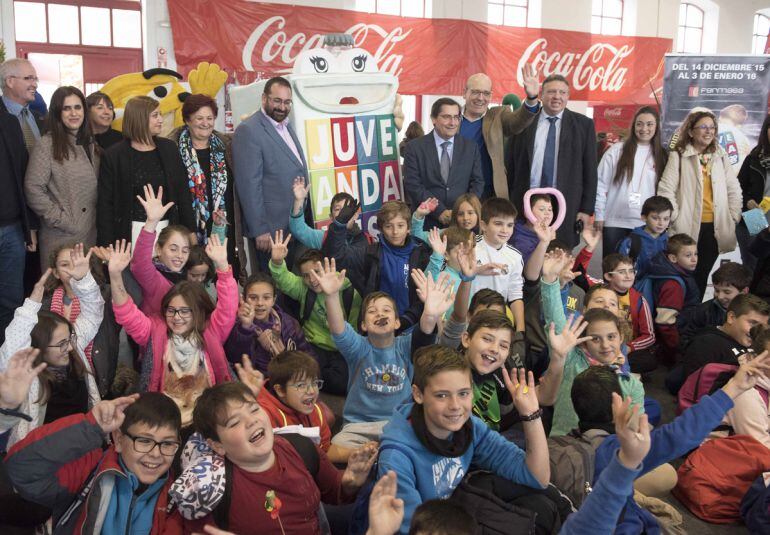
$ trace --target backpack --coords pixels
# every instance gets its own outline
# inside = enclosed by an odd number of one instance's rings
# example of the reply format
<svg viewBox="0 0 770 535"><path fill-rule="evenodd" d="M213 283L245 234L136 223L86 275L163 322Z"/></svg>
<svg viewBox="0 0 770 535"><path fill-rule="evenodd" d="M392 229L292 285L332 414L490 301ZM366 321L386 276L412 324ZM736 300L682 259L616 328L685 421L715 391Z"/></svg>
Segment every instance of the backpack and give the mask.
<svg viewBox="0 0 770 535"><path fill-rule="evenodd" d="M714 386L722 375L727 373L734 374L739 367L735 365L716 363L711 363L704 366L691 374L685 381L678 393L678 401L676 410L676 414L679 415L685 410L698 402L700 398L713 392Z"/></svg>
<svg viewBox="0 0 770 535"><path fill-rule="evenodd" d="M739 519L741 501L755 479L770 467L770 450L755 439L747 435L736 435L708 441L691 453L677 471L678 477L678 484L671 493L696 516L705 521L718 524L733 523Z"/></svg>
<svg viewBox="0 0 770 535"><path fill-rule="evenodd" d="M740 510L741 518L744 522L751 533L770 533L770 489L765 485L764 475L760 475L753 483L743 498L740 505Z"/></svg>
<svg viewBox="0 0 770 535"><path fill-rule="evenodd" d="M575 507L580 507L587 496L592 490L591 486L594 478L595 468L595 451L609 434L604 430L593 429L583 434L576 430L565 436L553 436L548 438L549 458L552 483L571 500Z"/></svg>
<svg viewBox="0 0 770 535"><path fill-rule="evenodd" d="M316 447L312 440L299 434L287 433L279 436L288 441L301 457L304 465L315 481L320 467L320 456ZM220 501L212 512L212 516L216 526L223 530L227 531L229 522L229 512L231 504L233 477L233 465L229 460L225 459L225 491ZM321 529L322 533L328 532L328 525L325 532L322 524Z"/></svg>
<svg viewBox="0 0 770 535"><path fill-rule="evenodd" d="M675 280L680 286L684 295L686 295L686 286L684 281L681 277L674 275L660 275L646 274L636 281L633 286L644 298L647 302L653 315L656 309L656 298L660 287L666 280Z"/></svg>

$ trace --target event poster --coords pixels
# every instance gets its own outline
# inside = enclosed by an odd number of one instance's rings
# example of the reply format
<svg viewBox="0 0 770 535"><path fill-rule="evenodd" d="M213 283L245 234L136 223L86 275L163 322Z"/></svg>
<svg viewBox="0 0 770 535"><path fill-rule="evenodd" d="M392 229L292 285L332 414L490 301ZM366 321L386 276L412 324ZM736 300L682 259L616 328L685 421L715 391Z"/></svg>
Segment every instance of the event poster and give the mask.
<svg viewBox="0 0 770 535"><path fill-rule="evenodd" d="M762 123L768 112L768 89L770 85L770 55L742 56L703 56L666 54L665 62L662 122L662 138L667 144L690 111L698 106L713 111L718 120L719 142L727 153L737 172L745 157L756 144Z"/></svg>

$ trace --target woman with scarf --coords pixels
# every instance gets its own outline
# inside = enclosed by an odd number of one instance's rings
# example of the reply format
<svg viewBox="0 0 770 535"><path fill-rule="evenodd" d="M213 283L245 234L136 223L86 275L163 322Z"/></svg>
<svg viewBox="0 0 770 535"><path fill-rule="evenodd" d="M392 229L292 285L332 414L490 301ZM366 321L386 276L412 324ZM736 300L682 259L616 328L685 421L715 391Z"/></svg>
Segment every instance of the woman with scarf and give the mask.
<svg viewBox="0 0 770 535"><path fill-rule="evenodd" d="M757 146L753 149L745 159L738 174L738 178L743 194L743 211L759 208L767 214L770 209L770 115L767 115L760 130ZM756 267L756 257L750 253L748 249L752 240L744 223L742 220L736 228L736 233L741 252L742 263L748 268L752 270Z"/></svg>
<svg viewBox="0 0 770 535"><path fill-rule="evenodd" d="M195 231L199 244L205 245L212 231L217 232L221 241L228 237L228 260L234 268L234 273L239 273L239 263L236 257L235 220L234 184L231 161L230 137L214 130L214 125L218 112L217 102L207 95L193 94L185 100L182 109L182 114L185 125L172 131L169 137L176 142L185 168L187 172L188 184L192 199L192 207L195 219Z"/></svg>
<svg viewBox="0 0 770 535"><path fill-rule="evenodd" d="M82 242L88 248L96 244L97 173L100 151L96 149L89 123L85 120L86 110L86 99L77 87L65 86L57 89L52 96L47 122L47 133L41 137L31 154L24 182L25 193L28 207L40 217L39 246L42 269L46 270L50 253L62 243Z"/></svg>

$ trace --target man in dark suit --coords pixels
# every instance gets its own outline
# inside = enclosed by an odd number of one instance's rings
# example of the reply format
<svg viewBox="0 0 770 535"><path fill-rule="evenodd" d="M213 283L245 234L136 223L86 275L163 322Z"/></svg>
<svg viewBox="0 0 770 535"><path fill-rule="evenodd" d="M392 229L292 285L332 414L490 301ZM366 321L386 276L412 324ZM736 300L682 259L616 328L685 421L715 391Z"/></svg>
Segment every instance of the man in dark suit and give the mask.
<svg viewBox="0 0 770 535"><path fill-rule="evenodd" d="M557 232L557 238L573 248L578 242L578 235L575 231L575 221L580 221L587 227L594 212L597 184L596 135L593 121L584 115L565 109L569 99L569 85L564 76L552 74L543 81L541 93L542 109L539 115L523 133L510 139L506 165L511 199L522 214L524 193L530 188L555 187L564 195L566 202L565 220Z"/></svg>
<svg viewBox="0 0 770 535"><path fill-rule="evenodd" d="M2 194L0 198L0 345L4 342L6 328L12 319L15 309L24 303L24 279L26 250L34 251L35 245L33 239L37 226L37 218L27 207L24 194L23 181L26 170L28 157L21 128L17 119L5 110L0 110L0 190Z"/></svg>
<svg viewBox="0 0 770 535"><path fill-rule="evenodd" d="M484 179L482 174L480 153L476 143L458 135L461 118L461 106L451 98L440 98L432 105L431 114L434 130L422 137L412 141L404 161L404 186L414 211L423 201L431 197L438 199L438 206L434 212L426 217L425 226L426 230L435 226L446 227L451 223L451 210L456 199L462 194L471 192L481 198L484 190Z"/></svg>
<svg viewBox="0 0 770 535"><path fill-rule="evenodd" d="M29 153L43 131L43 118L41 114L31 109L30 104L34 102L39 81L34 67L27 59L15 58L3 62L0 66L0 82L2 89L1 110L6 111L17 118L21 127L25 146Z"/></svg>
<svg viewBox="0 0 770 535"><path fill-rule="evenodd" d="M255 241L247 248L252 264L252 271L260 270L267 271L270 254L270 237L279 229L287 231L293 200L292 184L296 177L308 178L307 165L300 143L288 120L292 104L292 92L290 84L285 78L275 77L267 81L262 97L262 108L240 124L235 132L232 145L236 189L242 210L244 234Z"/></svg>

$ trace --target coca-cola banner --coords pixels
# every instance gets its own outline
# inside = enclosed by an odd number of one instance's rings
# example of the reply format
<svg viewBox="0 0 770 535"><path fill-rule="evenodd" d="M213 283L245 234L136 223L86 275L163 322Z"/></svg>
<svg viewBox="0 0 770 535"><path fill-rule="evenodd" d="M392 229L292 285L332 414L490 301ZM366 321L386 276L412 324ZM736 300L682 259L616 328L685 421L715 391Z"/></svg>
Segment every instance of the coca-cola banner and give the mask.
<svg viewBox="0 0 770 535"><path fill-rule="evenodd" d="M665 58L665 73L662 112L662 137L664 141L671 139L692 109L697 107L711 110L717 117L720 143L727 152L737 173L746 155L756 145L761 125L767 115L768 89L770 85L770 56L701 56L668 54Z"/></svg>
<svg viewBox="0 0 770 535"><path fill-rule="evenodd" d="M671 39L646 37L604 36L582 32L501 26L463 20L410 18L364 13L355 11L263 3L241 0L214 2L206 0L167 0L178 68L185 75L201 61L215 62L232 74L239 83L250 83L260 73L267 75L288 73L301 50L321 47L324 34L345 32L353 35L356 46L372 52L380 69L398 76L402 94L462 94L467 76L484 71L494 80L496 94L523 93L519 67L530 62L545 74L559 73L568 78L572 87L571 98L577 100L636 103L652 103L651 84L661 84L663 55L671 48Z"/></svg>

